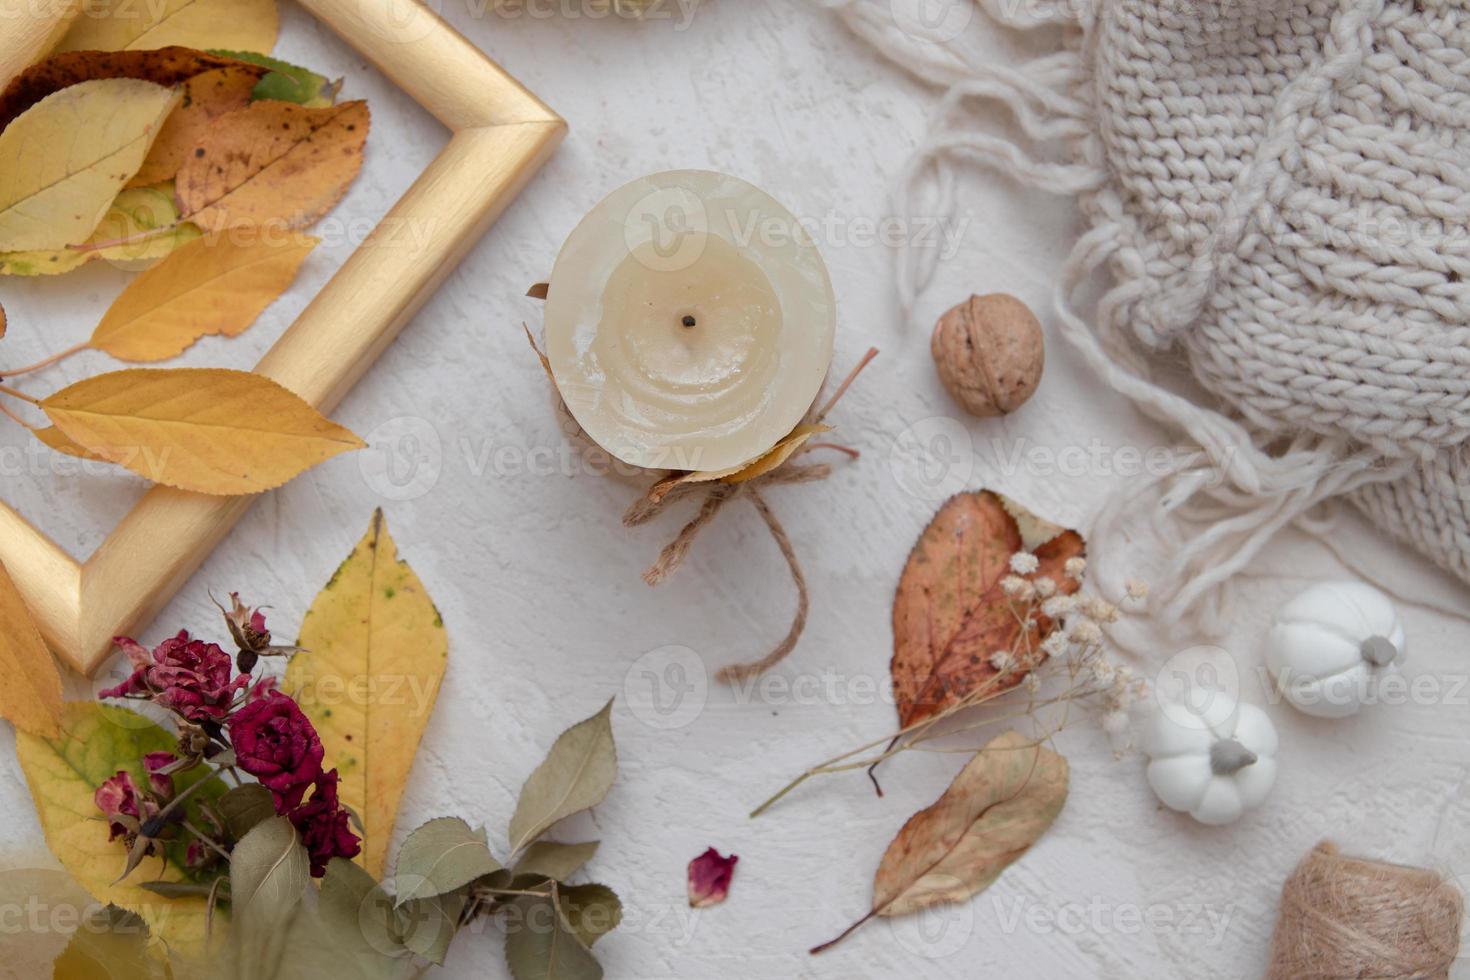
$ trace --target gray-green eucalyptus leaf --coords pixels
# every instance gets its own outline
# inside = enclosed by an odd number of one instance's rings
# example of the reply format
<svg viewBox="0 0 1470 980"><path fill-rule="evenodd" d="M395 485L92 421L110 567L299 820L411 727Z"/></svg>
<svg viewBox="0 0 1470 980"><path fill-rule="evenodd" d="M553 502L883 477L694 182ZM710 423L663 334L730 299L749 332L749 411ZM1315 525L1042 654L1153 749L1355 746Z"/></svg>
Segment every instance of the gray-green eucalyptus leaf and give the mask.
<svg viewBox="0 0 1470 980"><path fill-rule="evenodd" d="M522 896L513 902L506 914L506 932L505 953L508 965L515 980L601 980L604 972L587 947L580 941L559 906L548 896Z"/></svg>
<svg viewBox="0 0 1470 980"><path fill-rule="evenodd" d="M256 825L233 849L230 862L231 930L238 974L242 977L270 977L278 969L289 923L297 911L309 882L309 858L295 828L284 817L274 817Z"/></svg>
<svg viewBox="0 0 1470 980"><path fill-rule="evenodd" d="M545 760L529 777L522 790L510 827L511 855L519 854L557 821L598 804L606 797L616 775L617 761L610 719L612 704L610 700L599 713L567 730L557 739Z"/></svg>
<svg viewBox="0 0 1470 980"><path fill-rule="evenodd" d="M233 788L222 794L212 805L232 839L241 840L259 823L274 816L276 812L272 794L266 787L256 783L247 783Z"/></svg>
<svg viewBox="0 0 1470 980"><path fill-rule="evenodd" d="M609 887L599 884L587 884L574 886L561 886L558 890L558 899L565 919L581 943L589 948L600 938L613 930L621 923L622 907L618 897Z"/></svg>
<svg viewBox="0 0 1470 980"><path fill-rule="evenodd" d="M395 870L397 902L402 905L413 900L447 894L503 868L490 852L483 829L473 830L463 819L448 817L431 820L411 833L399 851Z"/></svg>
<svg viewBox="0 0 1470 980"><path fill-rule="evenodd" d="M600 842L570 843L561 843L549 841L537 841L529 846L514 867L515 874L539 874L561 881L568 879L585 865L595 855Z"/></svg>

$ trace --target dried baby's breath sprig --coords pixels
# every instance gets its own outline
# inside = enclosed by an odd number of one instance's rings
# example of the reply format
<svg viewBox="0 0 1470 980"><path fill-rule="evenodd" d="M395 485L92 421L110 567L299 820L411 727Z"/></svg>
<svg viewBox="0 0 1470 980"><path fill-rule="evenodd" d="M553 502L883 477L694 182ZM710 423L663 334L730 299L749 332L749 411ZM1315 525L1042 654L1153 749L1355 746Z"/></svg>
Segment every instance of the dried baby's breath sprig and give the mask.
<svg viewBox="0 0 1470 980"><path fill-rule="evenodd" d="M1044 743L1077 720L1074 706L1089 709L1118 757L1131 750L1131 708L1148 694L1148 683L1110 657L1105 633L1100 623L1114 623L1125 613L1091 593L1042 597L1033 580L1014 574L1002 580L1001 589L1009 597L1011 613L1023 623L1034 622L1038 614L1059 622L1034 648L1032 629L1019 630L1014 648L994 651L988 659L997 672L958 702L890 736L874 740L806 770L751 813L756 818L813 776L870 769L898 754L912 750L972 754L979 750L972 744L952 744L956 735L999 726L1030 722L1034 743ZM1086 563L1077 557L1067 562L1066 575L1080 579ZM1011 569L1028 566L1024 553L1012 557ZM1133 582L1128 595L1141 598L1147 588ZM1018 671L1026 674L1019 685L1015 684Z"/></svg>

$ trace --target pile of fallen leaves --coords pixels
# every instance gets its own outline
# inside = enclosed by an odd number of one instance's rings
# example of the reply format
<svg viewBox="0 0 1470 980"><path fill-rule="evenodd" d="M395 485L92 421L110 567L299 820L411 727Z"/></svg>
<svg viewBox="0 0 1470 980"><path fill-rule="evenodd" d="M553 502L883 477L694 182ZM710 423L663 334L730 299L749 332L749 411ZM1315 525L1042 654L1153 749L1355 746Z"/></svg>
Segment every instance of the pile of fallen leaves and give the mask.
<svg viewBox="0 0 1470 980"><path fill-rule="evenodd" d="M133 364L173 358L204 336L238 336L289 286L319 240L302 232L335 206L360 170L370 119L365 101L335 102L339 85L311 71L257 53L168 46L144 50L182 28L170 18L135 36L141 12L126 25L117 17L91 15L76 22L58 53L26 69L0 92L0 276L53 276L101 260L140 274L121 291L88 339L27 367L0 368L7 382L89 348ZM32 425L0 401L0 409L56 451L124 466L158 483L212 494L242 494L275 487L306 468L362 442L270 379L240 371L138 368L103 374L41 399L5 384L0 393L41 410L51 425ZM183 32L188 37L274 41L275 10L269 6L268 27L232 24L222 15L207 28Z"/></svg>

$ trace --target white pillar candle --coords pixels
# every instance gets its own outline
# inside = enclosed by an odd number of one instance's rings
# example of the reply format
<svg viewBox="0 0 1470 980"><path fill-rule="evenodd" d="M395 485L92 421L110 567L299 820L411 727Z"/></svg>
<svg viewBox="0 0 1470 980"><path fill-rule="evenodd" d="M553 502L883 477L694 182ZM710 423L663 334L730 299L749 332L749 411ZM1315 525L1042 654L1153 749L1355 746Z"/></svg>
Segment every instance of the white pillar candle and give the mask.
<svg viewBox="0 0 1470 980"><path fill-rule="evenodd" d="M623 462L655 469L715 471L737 466L763 454L798 425L817 397L831 361L835 326L835 303L826 267L810 236L790 212L763 191L738 178L705 171L676 171L645 177L620 188L597 205L574 230L557 259L550 282L545 315L547 357L560 392L574 418L594 441Z"/></svg>

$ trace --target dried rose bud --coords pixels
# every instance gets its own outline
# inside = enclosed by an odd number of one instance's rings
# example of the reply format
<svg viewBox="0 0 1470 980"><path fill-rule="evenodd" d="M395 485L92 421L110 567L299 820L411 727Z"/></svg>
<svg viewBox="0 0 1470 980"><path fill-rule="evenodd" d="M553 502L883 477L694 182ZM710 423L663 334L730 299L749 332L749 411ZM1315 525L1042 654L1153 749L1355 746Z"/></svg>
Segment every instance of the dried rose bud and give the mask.
<svg viewBox="0 0 1470 980"><path fill-rule="evenodd" d="M734 868L740 858L732 853L728 858L722 856L712 847L688 864L688 896L691 907L702 908L720 904L726 900L733 876Z"/></svg>
<svg viewBox="0 0 1470 980"><path fill-rule="evenodd" d="M261 609L244 605L241 601L238 593L230 593L232 607L227 610L220 606L231 635L240 651L259 653L269 648L271 644L271 635L266 626L265 618ZM242 667L242 672L249 672Z"/></svg>
<svg viewBox="0 0 1470 980"><path fill-rule="evenodd" d="M171 752L164 751L144 754L144 766L148 776L149 786L156 795L165 802L173 798L174 792L172 774L180 760Z"/></svg>
<svg viewBox="0 0 1470 980"><path fill-rule="evenodd" d="M931 340L931 352L944 388L971 414L982 417L1009 414L1029 399L1039 385L1044 365L1044 343L1041 327L1035 315L1019 300L1002 292L983 296L974 296L950 310L939 320Z"/></svg>

